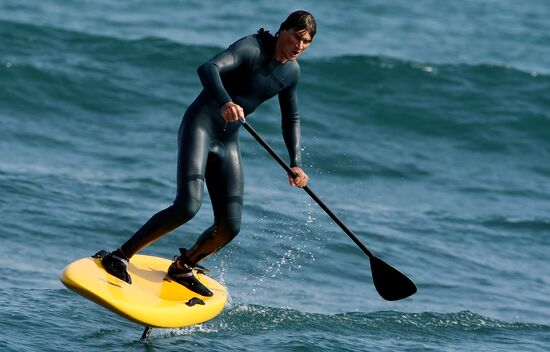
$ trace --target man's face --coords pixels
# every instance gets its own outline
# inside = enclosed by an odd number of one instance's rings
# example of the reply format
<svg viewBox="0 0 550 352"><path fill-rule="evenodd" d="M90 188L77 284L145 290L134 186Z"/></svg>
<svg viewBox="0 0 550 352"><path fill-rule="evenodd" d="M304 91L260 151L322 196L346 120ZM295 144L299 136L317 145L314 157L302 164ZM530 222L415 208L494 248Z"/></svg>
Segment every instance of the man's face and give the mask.
<svg viewBox="0 0 550 352"><path fill-rule="evenodd" d="M286 30L282 30L279 32L278 45L278 54L287 60L292 61L296 60L303 51L308 48L312 41L310 34L305 30L297 31L293 28Z"/></svg>

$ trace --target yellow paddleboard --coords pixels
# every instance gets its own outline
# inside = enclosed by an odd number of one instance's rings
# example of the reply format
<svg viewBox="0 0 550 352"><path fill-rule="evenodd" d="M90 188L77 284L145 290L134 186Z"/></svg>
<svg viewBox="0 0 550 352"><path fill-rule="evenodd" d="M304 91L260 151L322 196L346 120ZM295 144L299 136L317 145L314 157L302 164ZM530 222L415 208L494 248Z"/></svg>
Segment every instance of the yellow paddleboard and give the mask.
<svg viewBox="0 0 550 352"><path fill-rule="evenodd" d="M78 260L68 265L60 277L61 282L70 289L87 298L136 323L149 327L174 328L192 325L204 322L213 318L221 312L227 300L227 293L225 287L202 273L195 272L196 278L213 292L213 297L205 297L191 291L166 277L166 272L171 263L169 259L143 255L133 255L128 266L128 271L132 279L131 285L107 273L101 265L100 260L91 257Z"/></svg>

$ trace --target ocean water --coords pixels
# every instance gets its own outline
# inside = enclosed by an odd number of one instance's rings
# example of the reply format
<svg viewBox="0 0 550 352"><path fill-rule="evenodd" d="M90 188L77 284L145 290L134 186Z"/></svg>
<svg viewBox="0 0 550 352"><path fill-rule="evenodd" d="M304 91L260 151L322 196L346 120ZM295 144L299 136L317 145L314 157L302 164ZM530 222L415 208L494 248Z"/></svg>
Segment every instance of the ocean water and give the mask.
<svg viewBox="0 0 550 352"><path fill-rule="evenodd" d="M5 351L372 351L547 351L550 347L550 75L550 4L545 0L415 1L241 1L118 1L2 0L0 6L0 350ZM139 341L142 328L72 293L58 281L65 265L102 249L115 249L154 213L170 204L175 194L176 136L181 117L200 89L196 67L235 40L263 27L274 32L287 14L301 7L315 14L319 29L313 45L300 59L302 74L299 92L302 120L304 169L309 173L311 187L371 250L416 281L418 294L399 302L385 302L373 288L368 259L303 191L289 187L284 172L244 130L240 133L246 184L243 223L239 237L204 263L227 287L231 296L225 310L209 323L182 329L154 329L148 340ZM195 219L142 251L146 254L172 257L180 246L188 246L213 221L208 197ZM247 120L284 156L276 99L266 103Z"/></svg>

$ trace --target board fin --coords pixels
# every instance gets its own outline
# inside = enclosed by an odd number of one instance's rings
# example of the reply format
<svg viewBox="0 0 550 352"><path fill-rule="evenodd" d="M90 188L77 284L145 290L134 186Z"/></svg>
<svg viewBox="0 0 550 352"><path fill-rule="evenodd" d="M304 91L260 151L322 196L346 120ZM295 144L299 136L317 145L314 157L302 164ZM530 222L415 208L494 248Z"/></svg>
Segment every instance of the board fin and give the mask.
<svg viewBox="0 0 550 352"><path fill-rule="evenodd" d="M148 338L152 330L152 328L150 327L145 327L145 328L140 339L140 340L144 340Z"/></svg>

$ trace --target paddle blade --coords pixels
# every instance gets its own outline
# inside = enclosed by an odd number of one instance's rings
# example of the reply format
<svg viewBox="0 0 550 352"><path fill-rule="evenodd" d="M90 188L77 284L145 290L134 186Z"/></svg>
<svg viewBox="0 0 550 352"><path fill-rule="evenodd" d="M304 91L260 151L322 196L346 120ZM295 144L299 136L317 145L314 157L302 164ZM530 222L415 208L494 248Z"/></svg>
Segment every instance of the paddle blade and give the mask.
<svg viewBox="0 0 550 352"><path fill-rule="evenodd" d="M381 297L389 301L394 301L406 298L417 292L417 289L414 283L405 275L380 259L373 256L370 261L374 285Z"/></svg>

